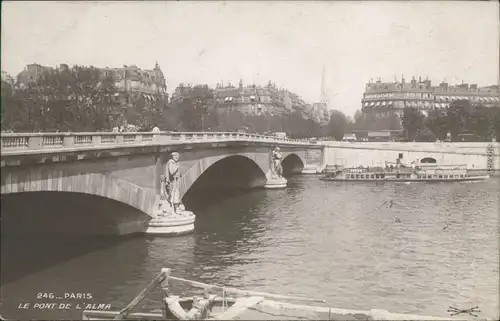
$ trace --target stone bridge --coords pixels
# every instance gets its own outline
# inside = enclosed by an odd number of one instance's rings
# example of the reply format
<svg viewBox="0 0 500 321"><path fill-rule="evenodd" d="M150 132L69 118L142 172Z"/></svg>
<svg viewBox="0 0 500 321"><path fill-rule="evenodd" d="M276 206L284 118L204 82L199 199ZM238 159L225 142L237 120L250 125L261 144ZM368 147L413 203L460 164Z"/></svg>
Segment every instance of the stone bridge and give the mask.
<svg viewBox="0 0 500 321"><path fill-rule="evenodd" d="M77 202L74 195L90 195L125 204L143 214L142 221L154 216L160 190L160 176L165 173L165 165L173 151L179 152L181 177L180 186L181 197L186 195L195 185L199 188L245 188L264 187L268 181L271 164L271 149L278 145L283 153L282 165L285 174L300 173L305 169L320 170L323 165L323 146L300 141L240 133L39 133L2 135L1 178L1 196L9 194L35 195L39 191L44 198L39 200L41 208L47 205L44 201L57 194L65 194L83 207L90 206L92 200L87 197L84 203ZM131 219L134 215L123 216L116 232L121 235L134 232L141 226L141 222ZM35 199L30 197L16 203L31 202ZM60 203L60 199L54 199L51 203Z"/></svg>
<svg viewBox="0 0 500 321"><path fill-rule="evenodd" d="M140 231L145 222L155 216L160 190L160 178L165 172L165 165L173 151L180 152L180 194L184 197L203 189L226 188L249 188L264 187L268 181L271 164L271 150L278 145L283 153L282 164L285 176L295 173L316 173L328 165L340 164L346 166L384 166L385 162L393 162L400 156L406 163L426 157L435 158L440 164L466 164L468 169L496 173L500 171L499 143L358 143L324 142L317 144L296 140L241 133L162 133L53 133L1 134L1 182L2 208L15 212L20 208L25 208L24 212L36 212L44 210L55 212L81 212L80 219L73 215L60 216L55 223L45 224L44 215L35 214L21 219L33 221L35 226L44 224L51 226L66 222L66 226L86 226L89 230L107 220L106 234L126 234ZM12 201L4 203L4 198Z"/></svg>

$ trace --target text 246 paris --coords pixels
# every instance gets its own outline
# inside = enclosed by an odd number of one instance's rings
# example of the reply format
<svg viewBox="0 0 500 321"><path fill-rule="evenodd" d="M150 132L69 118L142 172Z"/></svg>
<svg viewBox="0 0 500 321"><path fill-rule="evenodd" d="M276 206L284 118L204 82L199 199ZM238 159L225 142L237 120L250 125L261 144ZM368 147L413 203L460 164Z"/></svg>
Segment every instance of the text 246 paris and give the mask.
<svg viewBox="0 0 500 321"><path fill-rule="evenodd" d="M63 310L74 309L84 310L91 309L100 309L109 310L112 306L109 304L99 304L91 302L86 302L83 300L92 300L93 297L91 293L70 292L58 293L41 292L36 295L36 301L44 301L35 303L27 302L19 303L18 308L21 309L31 309L29 308L38 309ZM47 300L55 300L58 302L51 302Z"/></svg>

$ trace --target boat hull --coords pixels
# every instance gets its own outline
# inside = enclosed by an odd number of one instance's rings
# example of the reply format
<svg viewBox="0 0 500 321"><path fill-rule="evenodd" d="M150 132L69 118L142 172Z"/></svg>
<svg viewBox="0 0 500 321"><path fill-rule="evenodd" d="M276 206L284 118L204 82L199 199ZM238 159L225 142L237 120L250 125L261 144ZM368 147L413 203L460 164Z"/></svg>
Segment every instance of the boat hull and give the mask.
<svg viewBox="0 0 500 321"><path fill-rule="evenodd" d="M454 178L444 179L436 178L422 179L402 178L398 178L392 179L394 178L372 179L348 179L344 178L324 177L320 178L320 180L327 181L331 181L354 182L458 182L477 181L481 181L489 179L489 175L482 175L480 176L475 176L460 178Z"/></svg>

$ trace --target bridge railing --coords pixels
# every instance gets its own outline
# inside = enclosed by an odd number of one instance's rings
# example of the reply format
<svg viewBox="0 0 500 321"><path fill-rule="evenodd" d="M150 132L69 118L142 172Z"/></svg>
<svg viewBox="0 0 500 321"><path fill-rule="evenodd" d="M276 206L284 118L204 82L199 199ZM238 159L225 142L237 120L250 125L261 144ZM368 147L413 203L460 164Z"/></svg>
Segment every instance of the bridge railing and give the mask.
<svg viewBox="0 0 500 321"><path fill-rule="evenodd" d="M247 133L229 132L124 132L120 133L112 132L80 132L76 133L1 133L1 151L28 150L39 150L103 146L145 144L164 144L189 142L218 141L222 142L227 141L254 141L271 142L283 144L291 144L310 145L307 141L295 139L291 139Z"/></svg>

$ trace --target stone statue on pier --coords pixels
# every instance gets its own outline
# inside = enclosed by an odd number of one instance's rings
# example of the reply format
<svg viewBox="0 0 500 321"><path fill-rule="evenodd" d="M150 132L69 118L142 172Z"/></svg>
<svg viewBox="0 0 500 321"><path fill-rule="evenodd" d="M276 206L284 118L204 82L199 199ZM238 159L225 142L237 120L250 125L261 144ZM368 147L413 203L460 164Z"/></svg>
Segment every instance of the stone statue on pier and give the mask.
<svg viewBox="0 0 500 321"><path fill-rule="evenodd" d="M267 188L283 188L287 186L287 180L283 176L283 169L281 164L283 156L281 152L279 147L275 147L272 151L270 156L271 160L271 165L269 170L266 174L267 181L264 187Z"/></svg>
<svg viewBox="0 0 500 321"><path fill-rule="evenodd" d="M180 193L180 174L179 153L173 152L170 159L165 166L165 175L161 175L160 180L161 190L158 199L158 206L154 217L147 223L147 227L145 233L149 234L164 235L178 235L191 232L194 230L195 213L187 211L182 203Z"/></svg>
<svg viewBox="0 0 500 321"><path fill-rule="evenodd" d="M283 170L281 165L282 155L282 154L279 147L275 147L275 148L272 152L272 162L273 166L272 171L272 175L273 179L282 178Z"/></svg>
<svg viewBox="0 0 500 321"><path fill-rule="evenodd" d="M166 166L165 175L161 175L161 184L160 207L161 208L159 216L166 216L175 214L180 215L185 209L181 201L180 192L180 174L179 157L179 153L173 152L171 155L171 159L167 162Z"/></svg>

